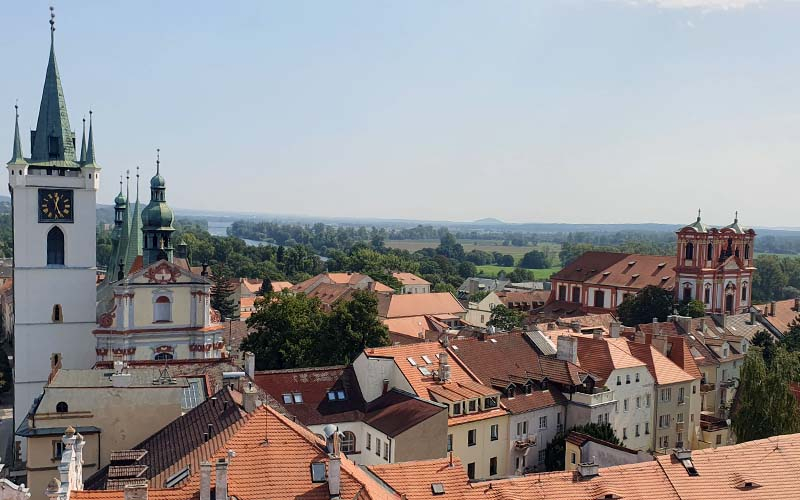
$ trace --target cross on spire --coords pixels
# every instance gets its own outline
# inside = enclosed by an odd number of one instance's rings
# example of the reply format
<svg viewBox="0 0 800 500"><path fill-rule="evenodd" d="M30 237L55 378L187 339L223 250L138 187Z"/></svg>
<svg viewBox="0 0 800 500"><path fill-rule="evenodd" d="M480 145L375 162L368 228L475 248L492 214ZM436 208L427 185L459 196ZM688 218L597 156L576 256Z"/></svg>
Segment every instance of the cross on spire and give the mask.
<svg viewBox="0 0 800 500"><path fill-rule="evenodd" d="M157 148L157 175L160 175L160 148Z"/></svg>
<svg viewBox="0 0 800 500"><path fill-rule="evenodd" d="M698 212L697 221L700 221L701 219L701 210L702 209L698 208Z"/></svg>

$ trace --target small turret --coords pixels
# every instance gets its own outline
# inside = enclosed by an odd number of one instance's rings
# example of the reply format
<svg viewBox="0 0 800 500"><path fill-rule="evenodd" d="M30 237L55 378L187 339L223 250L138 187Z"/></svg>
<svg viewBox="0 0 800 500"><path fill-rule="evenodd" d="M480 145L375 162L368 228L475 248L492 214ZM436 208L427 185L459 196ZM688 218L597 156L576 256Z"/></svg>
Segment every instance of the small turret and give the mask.
<svg viewBox="0 0 800 500"><path fill-rule="evenodd" d="M151 191L151 200L142 212L143 254L145 267L160 260L172 261L174 249L172 245L171 236L174 231L173 225L174 213L167 204L165 194L166 189L164 177L160 173L160 150L157 150L157 171L150 181Z"/></svg>
<svg viewBox="0 0 800 500"><path fill-rule="evenodd" d="M15 132L13 144L12 158L8 163L8 165L23 165L27 164L26 160L25 160L23 155L21 141L19 133L19 118L18 105L15 105Z"/></svg>

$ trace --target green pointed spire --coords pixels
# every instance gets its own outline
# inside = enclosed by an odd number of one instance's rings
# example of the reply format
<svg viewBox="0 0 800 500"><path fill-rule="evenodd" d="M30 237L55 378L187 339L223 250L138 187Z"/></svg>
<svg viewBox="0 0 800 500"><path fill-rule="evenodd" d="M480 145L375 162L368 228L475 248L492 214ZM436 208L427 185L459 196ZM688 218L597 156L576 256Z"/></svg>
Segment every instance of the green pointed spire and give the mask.
<svg viewBox="0 0 800 500"><path fill-rule="evenodd" d="M80 161L81 165L85 164L86 162L87 143L86 142L86 121L85 116L82 120L83 125L82 130L82 139L81 148Z"/></svg>
<svg viewBox="0 0 800 500"><path fill-rule="evenodd" d="M61 82L56 60L54 45L55 16L51 11L51 40L50 53L36 128L31 147L31 163L45 163L51 165L69 167L77 167L75 152L74 135L71 130Z"/></svg>
<svg viewBox="0 0 800 500"><path fill-rule="evenodd" d="M123 192L123 176L120 174L120 189L119 193L115 199L115 214L114 227L111 234L112 248L110 257L107 266L106 281L112 282L117 280L118 271L118 267L120 259L120 246L122 234L122 228L125 215L126 217L127 200Z"/></svg>
<svg viewBox="0 0 800 500"><path fill-rule="evenodd" d="M128 240L127 254L125 262L126 268L130 269L135 259L142 254L143 240L141 228L142 227L139 197L139 182L140 178L139 169L137 165L136 182L136 201L131 212L130 227L130 232Z"/></svg>
<svg viewBox="0 0 800 500"><path fill-rule="evenodd" d="M129 244L130 226L130 204L126 203L124 211L121 215L121 223L119 245L119 249L115 264L115 275L116 277L117 266L121 260L124 265L127 258L127 249ZM125 196L126 200L130 201L129 192L129 171L126 171L126 177L127 187ZM130 268L123 267L123 272L127 275Z"/></svg>
<svg viewBox="0 0 800 500"><path fill-rule="evenodd" d="M19 120L18 105L15 105L15 133L13 147L12 157L8 164L26 164L23 154L22 149L19 131Z"/></svg>
<svg viewBox="0 0 800 500"><path fill-rule="evenodd" d="M142 212L143 252L144 265L147 266L162 259L172 262L173 257L172 234L175 230L173 226L174 214L166 202L165 194L166 188L164 179L160 172L160 150L157 149L157 171L155 176L151 178L150 184L151 190L151 200Z"/></svg>
<svg viewBox="0 0 800 500"><path fill-rule="evenodd" d="M95 152L93 136L93 126L92 115L93 113L90 109L89 114L90 116L89 121L89 129L88 144L86 152L86 157L84 160L83 164L87 166L92 166L97 167L95 159Z"/></svg>

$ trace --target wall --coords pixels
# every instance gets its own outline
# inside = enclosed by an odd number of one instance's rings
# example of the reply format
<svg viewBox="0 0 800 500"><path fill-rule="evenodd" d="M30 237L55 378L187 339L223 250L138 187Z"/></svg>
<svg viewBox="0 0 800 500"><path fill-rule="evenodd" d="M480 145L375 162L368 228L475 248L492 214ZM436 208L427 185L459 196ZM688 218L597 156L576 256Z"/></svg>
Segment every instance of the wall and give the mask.
<svg viewBox="0 0 800 500"><path fill-rule="evenodd" d="M593 462L597 464L601 467L606 467L652 461L654 457L643 451L639 451L635 453L628 452L611 447L592 441L588 441L581 447L571 443L567 442L565 457L566 470L575 470L578 463L584 463ZM573 452L576 456L576 463L573 464L571 458Z"/></svg>
<svg viewBox="0 0 800 500"><path fill-rule="evenodd" d="M625 447L640 450L650 449L652 441L653 425L653 392L654 382L652 377L645 366L616 369L612 371L606 384L608 388L614 391L617 402L614 412L613 426L616 434ZM645 433L645 423L649 424L651 436ZM628 399L628 412L624 411L624 399ZM647 407L647 394L651 394L650 407ZM640 432L638 438L635 431L637 423L640 427ZM637 395L640 399L641 405L637 409L636 402ZM617 377L620 377L621 384L617 386ZM627 432L627 439L623 438L625 428ZM630 378L630 384L626 383L628 374ZM635 382L637 373L639 377L639 382Z"/></svg>
<svg viewBox="0 0 800 500"><path fill-rule="evenodd" d="M34 438L28 438L27 463L27 474L26 485L30 488L31 500L46 500L45 490L49 481L55 477L59 477L58 467L61 460L53 457L53 441L61 442L62 434L48 436L42 436ZM83 477L87 478L99 469L99 459L98 454L100 450L100 437L97 433L84 435L85 443L83 450Z"/></svg>
<svg viewBox="0 0 800 500"><path fill-rule="evenodd" d="M397 462L441 458L447 455L448 413L448 408L443 408L440 412L417 425L397 435L394 441L394 452L393 461Z"/></svg>
<svg viewBox="0 0 800 500"><path fill-rule="evenodd" d="M475 463L475 479L502 476L508 469L507 461L508 455L507 445L508 441L508 415L501 416L457 425L449 425L449 431L453 440L453 453L460 458L465 468L471 461ZM491 457L497 457L498 465L498 476L489 476L489 462ZM468 430L476 429L476 444L468 447ZM495 442L490 440L490 429L491 425L498 425L498 438Z"/></svg>
<svg viewBox="0 0 800 500"><path fill-rule="evenodd" d="M389 380L389 385L388 389L395 388L414 394L415 392L395 363L394 359L388 358L368 357L363 351L354 362L353 367L361 388L363 396L366 402L370 402L379 397L383 394L383 379Z"/></svg>
<svg viewBox="0 0 800 500"><path fill-rule="evenodd" d="M563 426L565 415L565 409L562 405L553 406L518 414L509 415L509 428L508 432L509 442L507 469L507 474L512 475L526 472L522 470L517 470L517 458L520 457L520 469L521 467L521 457L525 454L525 465L529 470L538 465L543 465L543 461L539 462L539 452L544 450L558 431L558 422L560 417ZM527 455L525 449L518 450L515 445L515 441L525 439L529 436L536 436L536 444L528 448ZM517 435L518 423L527 422L527 435ZM539 429L539 423L540 417L547 417L547 428ZM517 398L530 396L523 394L516 396ZM543 470L540 466L537 470Z"/></svg>

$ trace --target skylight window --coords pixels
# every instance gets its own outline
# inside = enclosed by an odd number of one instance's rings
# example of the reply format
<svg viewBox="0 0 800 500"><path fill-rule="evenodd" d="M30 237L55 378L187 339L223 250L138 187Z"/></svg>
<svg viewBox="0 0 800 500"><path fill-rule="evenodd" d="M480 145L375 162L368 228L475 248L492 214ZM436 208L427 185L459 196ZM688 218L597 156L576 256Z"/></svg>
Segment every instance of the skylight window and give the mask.
<svg viewBox="0 0 800 500"><path fill-rule="evenodd" d="M171 488L175 486L185 479L189 476L190 468L188 465L171 476L166 480L166 487Z"/></svg>
<svg viewBox="0 0 800 500"><path fill-rule="evenodd" d="M298 404L303 403L303 398L301 393L297 392L296 392L292 394L294 403Z"/></svg>
<svg viewBox="0 0 800 500"><path fill-rule="evenodd" d="M427 364L431 364L432 363L430 359L427 355L423 355L422 357L423 361Z"/></svg>
<svg viewBox="0 0 800 500"><path fill-rule="evenodd" d="M327 392L327 397L329 401L342 401L346 399L346 394L344 390L331 390Z"/></svg>
<svg viewBox="0 0 800 500"><path fill-rule="evenodd" d="M417 364L415 360L411 357L408 357L407 360L411 366L416 366Z"/></svg>
<svg viewBox="0 0 800 500"><path fill-rule="evenodd" d="M427 367L423 366L419 366L418 369L423 376L430 376L433 374L432 373Z"/></svg>
<svg viewBox="0 0 800 500"><path fill-rule="evenodd" d="M322 483L326 481L326 466L324 462L313 462L311 465L311 477L313 483Z"/></svg>
<svg viewBox="0 0 800 500"><path fill-rule="evenodd" d="M637 273L635 274L633 274L632 277L634 279L638 278L641 275Z"/></svg>
<svg viewBox="0 0 800 500"><path fill-rule="evenodd" d="M442 483L432 483L431 486L432 494L435 495L443 495L445 492L444 484Z"/></svg>
<svg viewBox="0 0 800 500"><path fill-rule="evenodd" d="M497 343L497 340L493 338L489 340L491 341L489 342L496 343Z"/></svg>
<svg viewBox="0 0 800 500"><path fill-rule="evenodd" d="M458 346L453 345L452 348L452 349L456 351L458 350Z"/></svg>
<svg viewBox="0 0 800 500"><path fill-rule="evenodd" d="M292 402L292 395L288 393L286 393L282 395L284 405L285 404L291 404Z"/></svg>

